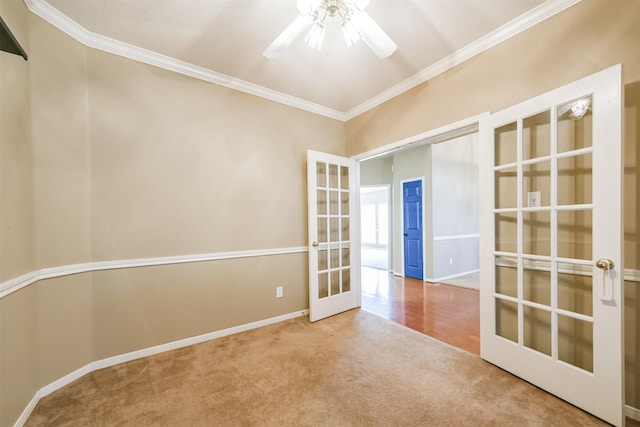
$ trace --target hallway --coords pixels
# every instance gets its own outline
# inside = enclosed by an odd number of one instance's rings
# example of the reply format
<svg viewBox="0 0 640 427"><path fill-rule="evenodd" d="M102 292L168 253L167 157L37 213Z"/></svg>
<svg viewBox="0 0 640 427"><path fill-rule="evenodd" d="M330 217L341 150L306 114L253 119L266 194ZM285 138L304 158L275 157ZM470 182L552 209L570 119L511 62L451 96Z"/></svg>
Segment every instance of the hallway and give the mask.
<svg viewBox="0 0 640 427"><path fill-rule="evenodd" d="M427 283L414 279L394 276L389 272L362 266L362 309L400 324L467 351L479 355L480 351L479 328L479 290L444 284Z"/></svg>

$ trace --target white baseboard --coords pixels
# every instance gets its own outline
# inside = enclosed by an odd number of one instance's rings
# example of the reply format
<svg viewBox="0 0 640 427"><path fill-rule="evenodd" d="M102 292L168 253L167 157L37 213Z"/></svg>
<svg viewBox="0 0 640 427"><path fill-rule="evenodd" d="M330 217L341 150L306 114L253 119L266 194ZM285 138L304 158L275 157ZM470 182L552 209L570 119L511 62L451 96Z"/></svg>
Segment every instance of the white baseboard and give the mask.
<svg viewBox="0 0 640 427"><path fill-rule="evenodd" d="M76 380L94 371L141 358L223 337L304 316L308 315L309 310L302 310L283 315L217 331L168 343L110 357L90 363L39 389L15 422L14 427L22 427L26 422L40 399L58 390Z"/></svg>
<svg viewBox="0 0 640 427"><path fill-rule="evenodd" d="M475 269L473 270L467 271L447 276L440 277L432 279L429 279L429 281L440 282L440 281L452 279L463 276L473 274L480 272L480 270L479 269Z"/></svg>

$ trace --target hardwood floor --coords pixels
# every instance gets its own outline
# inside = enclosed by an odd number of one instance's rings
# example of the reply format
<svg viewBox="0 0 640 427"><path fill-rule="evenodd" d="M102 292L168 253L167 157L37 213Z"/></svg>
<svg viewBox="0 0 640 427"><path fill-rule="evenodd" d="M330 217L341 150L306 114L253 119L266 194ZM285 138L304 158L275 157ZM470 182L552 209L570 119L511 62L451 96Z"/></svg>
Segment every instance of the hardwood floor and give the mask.
<svg viewBox="0 0 640 427"><path fill-rule="evenodd" d="M362 266L362 309L388 319L447 343L478 355L480 351L479 328L479 294L478 290L443 284L425 283L419 280L394 276L388 272Z"/></svg>

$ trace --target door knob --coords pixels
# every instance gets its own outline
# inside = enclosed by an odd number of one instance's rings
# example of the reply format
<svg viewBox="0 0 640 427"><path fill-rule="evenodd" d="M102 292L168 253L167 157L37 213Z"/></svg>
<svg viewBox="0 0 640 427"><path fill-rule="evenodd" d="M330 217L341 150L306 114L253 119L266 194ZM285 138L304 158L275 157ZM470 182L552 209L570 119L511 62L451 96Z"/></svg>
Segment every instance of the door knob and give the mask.
<svg viewBox="0 0 640 427"><path fill-rule="evenodd" d="M614 269L614 263L611 259L602 258L595 262L596 267L603 270L610 270Z"/></svg>
<svg viewBox="0 0 640 427"><path fill-rule="evenodd" d="M318 247L319 245L315 240L313 243L312 241L312 246L314 247Z"/></svg>
<svg viewBox="0 0 640 427"><path fill-rule="evenodd" d="M597 275L597 279L595 277L593 278L597 280L601 282L600 285L601 290L599 297L602 301L609 302L614 300L614 280L609 271L614 269L614 262L611 260L606 258L602 258L595 262L595 266L601 270L601 273ZM595 281L594 284L595 287Z"/></svg>

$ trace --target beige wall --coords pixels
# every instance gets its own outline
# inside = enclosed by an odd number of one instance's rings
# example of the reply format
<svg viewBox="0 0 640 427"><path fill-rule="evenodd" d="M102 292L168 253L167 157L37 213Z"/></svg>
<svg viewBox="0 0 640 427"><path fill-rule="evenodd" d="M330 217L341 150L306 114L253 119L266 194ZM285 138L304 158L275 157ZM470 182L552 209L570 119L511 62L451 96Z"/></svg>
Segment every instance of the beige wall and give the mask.
<svg viewBox="0 0 640 427"><path fill-rule="evenodd" d="M306 149L345 155L344 123L95 50L88 49L29 12L21 0L0 0L0 12L30 53L29 62L0 53L1 132L1 231L0 274L3 282L35 269L88 262L306 246ZM0 425L11 425L40 388L89 363L107 357L306 309L308 305L306 253L84 273L41 281L0 300ZM284 286L284 299L275 299L275 286ZM16 101L9 110L8 99Z"/></svg>
<svg viewBox="0 0 640 427"><path fill-rule="evenodd" d="M623 63L623 78L626 102L625 115L625 268L640 269L640 242L638 238L638 204L640 200L639 150L640 138L638 127L640 116L638 106L640 78L640 2L636 0L584 0L578 4L555 16L376 108L353 119L346 124L348 155L356 155L488 111L496 111L619 63ZM637 297L637 282L626 282L625 329L627 358L626 365L627 380L626 384L627 404L640 408L640 374L636 357L640 348L636 338L640 301Z"/></svg>
<svg viewBox="0 0 640 427"><path fill-rule="evenodd" d="M639 15L640 3L635 0L584 0L565 11L510 39L393 99L349 121L346 126L349 155L359 154L403 139L489 111L496 111L619 63L624 63L624 82L628 85L640 80L640 55L637 48L640 37Z"/></svg>
<svg viewBox="0 0 640 427"><path fill-rule="evenodd" d="M0 51L0 277L1 282L32 270L34 266L34 242L31 163L30 128L30 94L29 63L19 56ZM29 51L27 24L27 15L19 0L2 0L0 4L0 14L24 49Z"/></svg>
<svg viewBox="0 0 640 427"><path fill-rule="evenodd" d="M29 63L19 56L0 51L0 283L35 269L35 251L31 164L30 127L30 92ZM0 299L0 425L10 425L19 413L33 397L38 385L37 372L38 343L35 335L37 328L37 305L36 292L35 288ZM28 15L21 0L0 0L0 15L24 49L30 54L28 31Z"/></svg>

